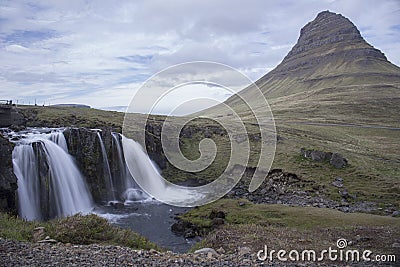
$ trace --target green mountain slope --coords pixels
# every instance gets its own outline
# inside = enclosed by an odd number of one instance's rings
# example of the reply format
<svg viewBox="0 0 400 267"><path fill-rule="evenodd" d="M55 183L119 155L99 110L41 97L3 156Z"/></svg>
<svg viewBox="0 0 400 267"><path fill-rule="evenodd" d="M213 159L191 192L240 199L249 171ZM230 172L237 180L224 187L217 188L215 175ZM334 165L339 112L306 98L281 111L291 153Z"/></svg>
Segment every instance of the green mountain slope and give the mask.
<svg viewBox="0 0 400 267"><path fill-rule="evenodd" d="M316 18L301 29L300 36L297 43L279 65L273 70L255 82L268 100L277 119L306 120L354 123L383 124L394 126L400 126L399 118L400 104L400 68L388 61L383 53L366 42L354 24L342 15L326 11L318 14ZM238 96L234 95L225 102L236 109L240 114L247 114L249 111ZM249 87L239 93L248 98L253 109L258 107L256 95L255 88ZM206 111L212 114L219 114L223 113L220 105Z"/></svg>

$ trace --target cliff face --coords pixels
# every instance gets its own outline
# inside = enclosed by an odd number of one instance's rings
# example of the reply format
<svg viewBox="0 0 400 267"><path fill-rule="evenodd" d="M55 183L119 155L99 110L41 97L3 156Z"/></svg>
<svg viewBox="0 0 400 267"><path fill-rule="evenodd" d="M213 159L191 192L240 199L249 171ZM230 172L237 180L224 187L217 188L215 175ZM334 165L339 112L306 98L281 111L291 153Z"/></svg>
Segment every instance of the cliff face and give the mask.
<svg viewBox="0 0 400 267"><path fill-rule="evenodd" d="M13 146L7 139L0 135L0 211L8 212L16 214L17 207L16 206L16 197L17 183L17 179L13 172L12 158L12 154Z"/></svg>
<svg viewBox="0 0 400 267"><path fill-rule="evenodd" d="M97 202L106 201L108 193L106 183L106 174L103 166L103 156L101 151L100 142L96 132L86 128L68 128L63 132L68 145L69 153L74 157L79 168L86 179L94 200ZM101 132L103 141L107 151L110 151L111 143L111 132L106 130Z"/></svg>

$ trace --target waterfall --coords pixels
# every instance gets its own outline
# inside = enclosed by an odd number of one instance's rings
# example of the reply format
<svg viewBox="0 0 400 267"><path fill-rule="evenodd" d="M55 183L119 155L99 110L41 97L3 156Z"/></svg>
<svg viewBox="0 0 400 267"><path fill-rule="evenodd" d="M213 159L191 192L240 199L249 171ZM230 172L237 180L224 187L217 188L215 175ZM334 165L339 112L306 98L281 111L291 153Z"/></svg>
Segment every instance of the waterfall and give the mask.
<svg viewBox="0 0 400 267"><path fill-rule="evenodd" d="M155 163L147 155L140 144L133 140L122 136L123 150L127 166L129 166L129 171L137 183L145 192L151 196L156 197L159 201L177 206L187 206L187 203L192 203L194 207L200 198L201 200L201 194L194 188L186 188L172 184L162 177Z"/></svg>
<svg viewBox="0 0 400 267"><path fill-rule="evenodd" d="M61 137L62 132L57 131L49 134L37 133L31 133L21 136L24 137L17 142L12 154L13 162L14 172L18 180L18 188L19 208L20 216L28 220L42 220L71 215L80 212L89 212L92 208L92 198L87 186L83 177L77 168L72 157L66 152L67 148L65 138Z"/></svg>
<svg viewBox="0 0 400 267"><path fill-rule="evenodd" d="M111 172L107 154L101 135L99 131L98 130L97 135L99 140L103 161L103 165L105 182L107 187L108 199L110 201L115 201L116 199L114 185L113 178Z"/></svg>
<svg viewBox="0 0 400 267"><path fill-rule="evenodd" d="M114 182L114 186L119 195L124 192L127 188L134 187L133 183L133 179L129 179L131 178L128 171L126 166L125 161L122 150L122 147L120 139L120 134L116 133L112 133L112 151L116 154L113 158L113 160L115 159L116 160L115 164L117 165L116 168L118 171L113 175L115 175L113 180Z"/></svg>
<svg viewBox="0 0 400 267"><path fill-rule="evenodd" d="M114 183L114 187L118 193L118 197L126 202L135 201L141 201L151 199L146 193L144 193L136 183L133 178L127 167L124 156L122 144L122 140L123 136L118 133L112 133L112 139L113 151L116 152L116 156L112 158L117 160L116 161L118 171L113 178Z"/></svg>
<svg viewBox="0 0 400 267"><path fill-rule="evenodd" d="M53 141L55 143L61 147L64 151L68 153L68 149L66 140L64 135L62 131L52 131L52 133L48 134L49 138L49 140Z"/></svg>
<svg viewBox="0 0 400 267"><path fill-rule="evenodd" d="M38 170L35 152L31 144L22 145L22 144L15 147L12 153L14 174L16 175L18 184L19 212L20 216L28 220L42 220L40 192L41 183Z"/></svg>

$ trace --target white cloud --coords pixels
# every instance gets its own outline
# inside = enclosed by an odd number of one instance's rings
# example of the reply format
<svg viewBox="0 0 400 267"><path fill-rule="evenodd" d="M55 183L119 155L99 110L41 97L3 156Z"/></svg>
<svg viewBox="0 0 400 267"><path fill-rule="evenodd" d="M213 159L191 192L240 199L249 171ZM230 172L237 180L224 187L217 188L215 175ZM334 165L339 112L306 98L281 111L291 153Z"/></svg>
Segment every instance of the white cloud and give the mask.
<svg viewBox="0 0 400 267"><path fill-rule="evenodd" d="M13 45L9 45L5 47L5 50L8 52L13 52L18 53L30 51L30 49L25 47L21 45L11 44Z"/></svg>

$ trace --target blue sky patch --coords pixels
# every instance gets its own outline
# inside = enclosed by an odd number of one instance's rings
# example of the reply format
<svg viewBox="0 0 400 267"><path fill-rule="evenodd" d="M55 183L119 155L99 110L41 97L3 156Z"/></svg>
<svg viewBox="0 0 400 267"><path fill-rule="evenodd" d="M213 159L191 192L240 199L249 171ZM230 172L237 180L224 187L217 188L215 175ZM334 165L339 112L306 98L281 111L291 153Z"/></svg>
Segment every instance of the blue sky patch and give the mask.
<svg viewBox="0 0 400 267"><path fill-rule="evenodd" d="M117 59L128 62L135 63L146 64L150 62L152 60L153 56L154 55L132 55L130 56L123 56L117 57Z"/></svg>
<svg viewBox="0 0 400 267"><path fill-rule="evenodd" d="M17 30L12 33L5 36L4 41L9 44L16 44L28 47L30 44L49 39L56 37L57 35L55 31L31 31Z"/></svg>

